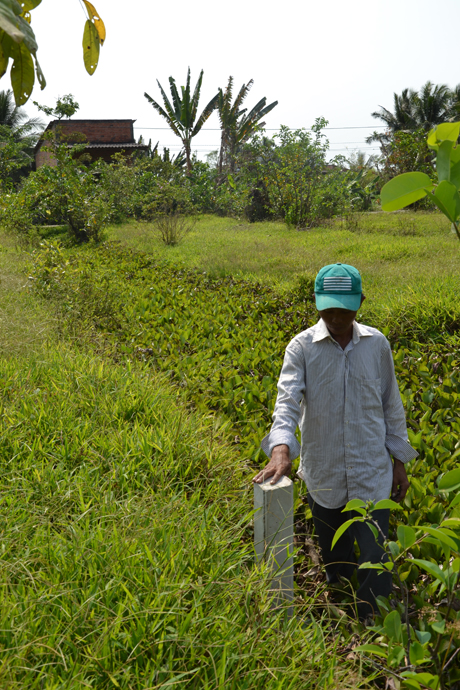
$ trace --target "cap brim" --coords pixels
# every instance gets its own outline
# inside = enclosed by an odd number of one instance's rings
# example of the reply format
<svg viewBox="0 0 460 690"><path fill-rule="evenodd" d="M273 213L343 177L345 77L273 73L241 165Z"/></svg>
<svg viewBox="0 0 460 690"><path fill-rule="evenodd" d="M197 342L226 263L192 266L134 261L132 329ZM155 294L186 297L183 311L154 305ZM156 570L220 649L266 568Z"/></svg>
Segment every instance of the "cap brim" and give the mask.
<svg viewBox="0 0 460 690"><path fill-rule="evenodd" d="M332 308L339 308L354 311L358 311L361 304L361 294L349 294L345 295L333 294L319 294L315 293L316 306L319 311Z"/></svg>

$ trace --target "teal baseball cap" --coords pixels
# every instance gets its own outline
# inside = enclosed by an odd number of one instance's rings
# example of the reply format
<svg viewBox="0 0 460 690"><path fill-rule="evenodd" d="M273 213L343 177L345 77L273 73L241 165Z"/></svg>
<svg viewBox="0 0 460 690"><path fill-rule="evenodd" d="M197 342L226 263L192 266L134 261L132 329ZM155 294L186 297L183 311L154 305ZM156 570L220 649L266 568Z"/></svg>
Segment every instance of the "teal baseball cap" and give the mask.
<svg viewBox="0 0 460 690"><path fill-rule="evenodd" d="M361 304L362 288L362 283L360 274L358 270L352 266L339 263L324 266L319 272L315 281L315 294L316 306L319 311L331 308L340 308L354 311L358 311Z"/></svg>

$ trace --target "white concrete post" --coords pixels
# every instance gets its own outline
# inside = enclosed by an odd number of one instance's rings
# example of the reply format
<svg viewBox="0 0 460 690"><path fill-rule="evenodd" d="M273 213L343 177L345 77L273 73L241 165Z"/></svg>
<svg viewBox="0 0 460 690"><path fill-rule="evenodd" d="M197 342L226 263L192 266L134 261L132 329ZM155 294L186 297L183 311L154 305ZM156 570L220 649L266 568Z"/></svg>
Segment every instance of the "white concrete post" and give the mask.
<svg viewBox="0 0 460 690"><path fill-rule="evenodd" d="M256 511L254 517L254 537L256 556L257 561L267 561L271 564L273 579L270 586L270 590L278 593L277 601L286 600L292 601L293 597L293 557L294 541L293 518L293 483L288 477L284 476L274 485L270 484L272 478L267 479L261 484L254 484L254 507ZM292 608L289 608L289 615L292 615Z"/></svg>

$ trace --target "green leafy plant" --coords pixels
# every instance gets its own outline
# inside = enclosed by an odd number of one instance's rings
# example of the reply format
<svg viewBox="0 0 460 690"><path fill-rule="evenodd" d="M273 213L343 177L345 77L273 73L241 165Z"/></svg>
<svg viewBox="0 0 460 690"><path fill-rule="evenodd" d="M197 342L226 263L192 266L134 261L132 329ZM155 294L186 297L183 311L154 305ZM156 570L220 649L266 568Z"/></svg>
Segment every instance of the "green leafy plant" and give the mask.
<svg viewBox="0 0 460 690"><path fill-rule="evenodd" d="M436 169L438 180L437 184L433 183L429 176L423 172L409 172L398 176L389 181L381 190L381 202L383 211L393 211L401 209L425 197L433 204L450 220L459 240L460 236L460 147L457 142L460 134L460 122L439 124L428 133L427 141L428 146L436 152Z"/></svg>
<svg viewBox="0 0 460 690"><path fill-rule="evenodd" d="M391 609L383 598L379 598L382 614L371 629L379 644L369 643L356 647L355 651L383 659L389 670L401 678L405 688L442 690L460 679L460 673L453 663L460 649L460 527L460 518L449 515L460 502L460 468L449 471L438 479L435 496L440 498L437 524L421 522L415 527L399 523L394 540L385 538L372 514L373 510L386 509L402 510L402 506L390 500L383 500L374 505L356 499L349 502L343 511L354 511L358 514L347 521L336 531L332 546L354 522L366 522L376 538L380 534L383 538L387 560L380 563L363 563L358 567L392 572L398 586L400 601L395 609ZM416 599L413 595L411 600L418 604L414 612L410 606L410 593L407 581L414 572L420 573L424 581L424 592ZM423 550L426 544L434 545L436 556L429 550ZM435 606L434 597L441 605ZM447 495L447 504L443 498Z"/></svg>

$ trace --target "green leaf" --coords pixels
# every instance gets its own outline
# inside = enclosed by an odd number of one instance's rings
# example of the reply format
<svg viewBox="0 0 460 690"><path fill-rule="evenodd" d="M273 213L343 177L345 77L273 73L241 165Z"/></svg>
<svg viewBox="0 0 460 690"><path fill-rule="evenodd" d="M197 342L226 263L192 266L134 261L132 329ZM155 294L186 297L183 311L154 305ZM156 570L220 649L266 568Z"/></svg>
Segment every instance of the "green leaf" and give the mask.
<svg viewBox="0 0 460 690"><path fill-rule="evenodd" d="M16 0L3 0L0 3L0 29L3 29L16 43L20 43L24 39L24 35L19 27L19 16L21 13L21 7Z"/></svg>
<svg viewBox="0 0 460 690"><path fill-rule="evenodd" d="M435 632L439 634L443 634L445 631L446 620L439 620L439 621L435 621L431 623L431 627Z"/></svg>
<svg viewBox="0 0 460 690"><path fill-rule="evenodd" d="M376 505L374 506L374 510L386 509L395 510L397 509L400 510L402 509L402 506L394 501L390 499L384 499L379 501L378 501Z"/></svg>
<svg viewBox="0 0 460 690"><path fill-rule="evenodd" d="M451 163L450 155L453 145L453 141L443 141L440 145L438 149L436 163L436 170L438 177L439 182L445 180L450 181Z"/></svg>
<svg viewBox="0 0 460 690"><path fill-rule="evenodd" d="M425 651L424 647L419 642L415 641L410 644L410 664L416 665L421 662L425 659Z"/></svg>
<svg viewBox="0 0 460 690"><path fill-rule="evenodd" d="M365 502L359 499L352 499L347 503L342 512L348 512L346 511L356 510L360 509L365 508ZM365 514L365 512L361 514Z"/></svg>
<svg viewBox="0 0 460 690"><path fill-rule="evenodd" d="M0 78L5 74L8 66L9 59L12 54L12 47L13 41L7 33L0 29Z"/></svg>
<svg viewBox="0 0 460 690"><path fill-rule="evenodd" d="M363 518L359 518L357 517L349 520L342 524L337 530L332 541L331 547L332 549L339 539L350 526L355 522L363 522Z"/></svg>
<svg viewBox="0 0 460 690"><path fill-rule="evenodd" d="M419 683L413 678L406 678L404 681L404 687L407 688L414 690L421 690L421 687Z"/></svg>
<svg viewBox="0 0 460 690"><path fill-rule="evenodd" d="M437 150L442 142L447 141L457 142L460 131L460 122L456 122L454 123L443 123L436 126L429 132L427 139L427 143L430 148Z"/></svg>
<svg viewBox="0 0 460 690"><path fill-rule="evenodd" d="M440 569L438 565L435 564L430 561L428 561L421 559L412 559L412 562L417 565L421 568L426 572L431 575L435 578L446 584L446 577L444 572Z"/></svg>
<svg viewBox="0 0 460 690"><path fill-rule="evenodd" d="M367 653L374 654L383 658L387 658L387 650L376 645L369 644L365 644L356 647L352 650L355 652L363 652Z"/></svg>
<svg viewBox="0 0 460 690"><path fill-rule="evenodd" d="M100 48L100 41L98 33L94 24L89 19L85 23L82 46L83 44L83 54L86 71L91 75L95 72L98 64Z"/></svg>
<svg viewBox="0 0 460 690"><path fill-rule="evenodd" d="M384 625L385 631L388 637L392 640L396 642L401 641L402 637L402 631L401 620L400 615L398 611L394 610L387 615L384 620Z"/></svg>
<svg viewBox="0 0 460 690"><path fill-rule="evenodd" d="M434 537L440 542L446 544L450 548L457 552L458 548L458 544L447 534L443 530L430 527L424 525L422 529L429 534Z"/></svg>
<svg viewBox="0 0 460 690"><path fill-rule="evenodd" d="M455 185L445 180L436 187L433 194L429 194L429 197L451 222L456 222L460 215L460 196Z"/></svg>
<svg viewBox="0 0 460 690"><path fill-rule="evenodd" d="M384 564L382 563L362 562L358 567L358 569L373 569L378 570L382 572L387 570L386 565L388 564L386 563Z"/></svg>
<svg viewBox="0 0 460 690"><path fill-rule="evenodd" d="M398 539L403 549L404 550L408 549L415 543L416 539L416 534L414 530L410 527L405 525L399 525L397 529L397 533Z"/></svg>
<svg viewBox="0 0 460 690"><path fill-rule="evenodd" d="M441 491L452 491L458 489L460 486L460 468L457 468L448 472L442 476L438 484L438 489Z"/></svg>
<svg viewBox="0 0 460 690"><path fill-rule="evenodd" d="M405 173L394 178L384 185L380 194L382 210L389 212L401 209L410 204L422 198L433 188L433 184L430 179L425 173L417 172Z"/></svg>
<svg viewBox="0 0 460 690"><path fill-rule="evenodd" d="M430 640L431 638L431 634L429 631L425 631L415 630L415 632L421 644L423 645L427 644Z"/></svg>
<svg viewBox="0 0 460 690"><path fill-rule="evenodd" d="M400 550L399 546L396 542L392 541L389 541L387 545L394 559L395 559L399 556L400 552Z"/></svg>
<svg viewBox="0 0 460 690"><path fill-rule="evenodd" d="M11 82L15 98L15 101L18 106L24 105L29 98L32 92L35 79L34 66L30 52L23 41L15 49L13 57L14 61L11 70Z"/></svg>
<svg viewBox="0 0 460 690"><path fill-rule="evenodd" d="M438 690L440 681L438 675L433 675L429 673L418 673L411 671L405 671L400 674L406 679L404 684L408 684L408 682L416 682L420 689L420 683L425 686L433 690ZM408 685L408 687L417 687L412 685Z"/></svg>
<svg viewBox="0 0 460 690"><path fill-rule="evenodd" d="M452 165L450 172L450 181L458 190L460 187L460 160Z"/></svg>

